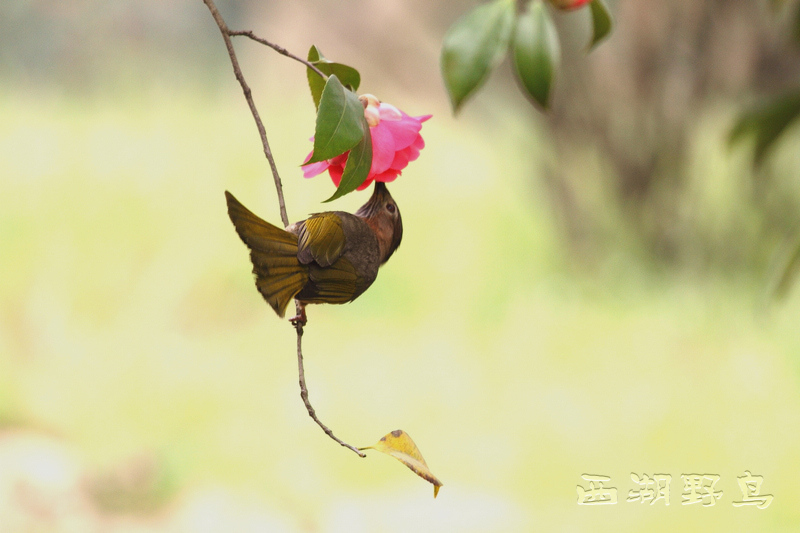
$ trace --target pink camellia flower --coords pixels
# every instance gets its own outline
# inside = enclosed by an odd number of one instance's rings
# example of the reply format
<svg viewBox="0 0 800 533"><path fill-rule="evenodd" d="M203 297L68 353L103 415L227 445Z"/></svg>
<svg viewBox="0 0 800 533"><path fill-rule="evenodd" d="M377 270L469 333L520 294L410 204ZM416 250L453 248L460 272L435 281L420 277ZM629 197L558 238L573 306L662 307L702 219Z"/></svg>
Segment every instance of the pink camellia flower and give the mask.
<svg viewBox="0 0 800 533"><path fill-rule="evenodd" d="M578 9L591 1L592 0L550 0L551 4L558 9L563 10L574 10Z"/></svg>
<svg viewBox="0 0 800 533"><path fill-rule="evenodd" d="M356 190L364 190L374 181L385 182L392 182L410 162L417 159L424 144L420 132L423 123L433 115L411 117L390 104L380 102L372 95L360 95L360 100L366 103L365 116L370 127L373 155L370 171L366 179ZM334 184L338 187L349 155L349 151L331 159L303 166L304 178L316 177L327 169ZM311 159L311 153L305 160Z"/></svg>

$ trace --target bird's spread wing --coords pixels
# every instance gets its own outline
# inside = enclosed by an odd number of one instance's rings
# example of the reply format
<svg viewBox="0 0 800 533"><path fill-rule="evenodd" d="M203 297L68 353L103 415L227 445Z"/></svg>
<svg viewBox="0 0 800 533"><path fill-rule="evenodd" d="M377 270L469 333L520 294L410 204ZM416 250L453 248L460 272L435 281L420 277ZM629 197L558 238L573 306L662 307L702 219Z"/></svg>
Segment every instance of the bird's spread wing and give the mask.
<svg viewBox="0 0 800 533"><path fill-rule="evenodd" d="M298 251L297 258L303 264L308 264L314 261L321 267L328 267L334 264L342 255L345 244L345 237L340 217L336 213L329 212L315 214L301 224L298 233Z"/></svg>

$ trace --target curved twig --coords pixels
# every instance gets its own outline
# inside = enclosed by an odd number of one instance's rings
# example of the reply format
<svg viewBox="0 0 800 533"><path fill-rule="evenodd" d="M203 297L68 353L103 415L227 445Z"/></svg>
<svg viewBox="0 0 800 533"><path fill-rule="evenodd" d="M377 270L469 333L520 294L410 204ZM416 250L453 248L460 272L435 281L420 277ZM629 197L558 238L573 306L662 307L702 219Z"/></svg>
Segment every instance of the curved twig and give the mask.
<svg viewBox="0 0 800 533"><path fill-rule="evenodd" d="M309 415L323 430L329 437L337 442L342 446L348 448L361 457L366 457L366 454L357 448L343 441L334 435L331 429L321 422L317 415L308 398L308 391L306 386L303 361L302 349L301 344L302 344L303 326L299 321L295 326L297 333L297 353L298 363L299 383L301 391L301 397L307 409Z"/></svg>
<svg viewBox="0 0 800 533"><path fill-rule="evenodd" d="M228 52L233 68L235 76L243 90L245 98L248 104L257 126L265 155L269 163L271 169L277 192L281 217L284 226L289 226L289 221L286 210L281 181L267 138L265 129L253 100L251 90L246 82L242 73L230 38L231 32L227 26L212 0L203 0L209 9L220 30Z"/></svg>
<svg viewBox="0 0 800 533"><path fill-rule="evenodd" d="M295 60L303 64L307 67L312 70L325 80L329 77L321 71L314 65L308 61L296 56L279 45L270 42L255 35L252 31L248 30L249 31L230 31L228 35L235 36L244 36L271 48L277 52L285 56Z"/></svg>
<svg viewBox="0 0 800 533"><path fill-rule="evenodd" d="M277 192L281 216L284 226L289 225L280 177L266 136L266 131L260 117L253 100L251 90L247 84L242 73L232 45L231 36L246 36L272 48L281 54L301 62L327 80L327 77L312 64L290 53L283 48L257 37L250 31L231 31L227 26L212 0L203 0L209 9L222 34L233 68L235 76L241 86L257 126L261 139L265 155L271 168ZM295 326L297 334L297 350L299 381L302 400L310 416L323 430L332 439L362 457L367 457L362 451L336 437L329 428L320 421L308 398L308 392L305 381L302 350L303 325L298 322Z"/></svg>

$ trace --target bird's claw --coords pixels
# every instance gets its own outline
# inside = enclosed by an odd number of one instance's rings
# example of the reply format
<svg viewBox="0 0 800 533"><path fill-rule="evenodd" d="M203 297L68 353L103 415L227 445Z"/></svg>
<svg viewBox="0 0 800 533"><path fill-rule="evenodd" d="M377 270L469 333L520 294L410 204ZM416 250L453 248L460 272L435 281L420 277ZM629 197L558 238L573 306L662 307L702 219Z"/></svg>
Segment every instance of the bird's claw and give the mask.
<svg viewBox="0 0 800 533"><path fill-rule="evenodd" d="M305 305L299 307L299 313L295 316L289 319L292 325L296 327L298 326L302 327L307 324L307 318L305 310Z"/></svg>

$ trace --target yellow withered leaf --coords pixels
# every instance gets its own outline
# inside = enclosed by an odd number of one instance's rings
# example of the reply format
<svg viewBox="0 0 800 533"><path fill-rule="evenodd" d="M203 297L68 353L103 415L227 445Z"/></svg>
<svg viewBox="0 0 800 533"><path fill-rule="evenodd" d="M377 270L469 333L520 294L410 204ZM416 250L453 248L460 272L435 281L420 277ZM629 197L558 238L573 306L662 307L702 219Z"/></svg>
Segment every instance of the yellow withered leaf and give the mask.
<svg viewBox="0 0 800 533"><path fill-rule="evenodd" d="M416 474L434 485L434 499L438 495L438 491L442 484L431 472L415 443L408 434L401 430L395 430L381 438L375 445L359 449L362 450L373 449L394 457L410 468Z"/></svg>

